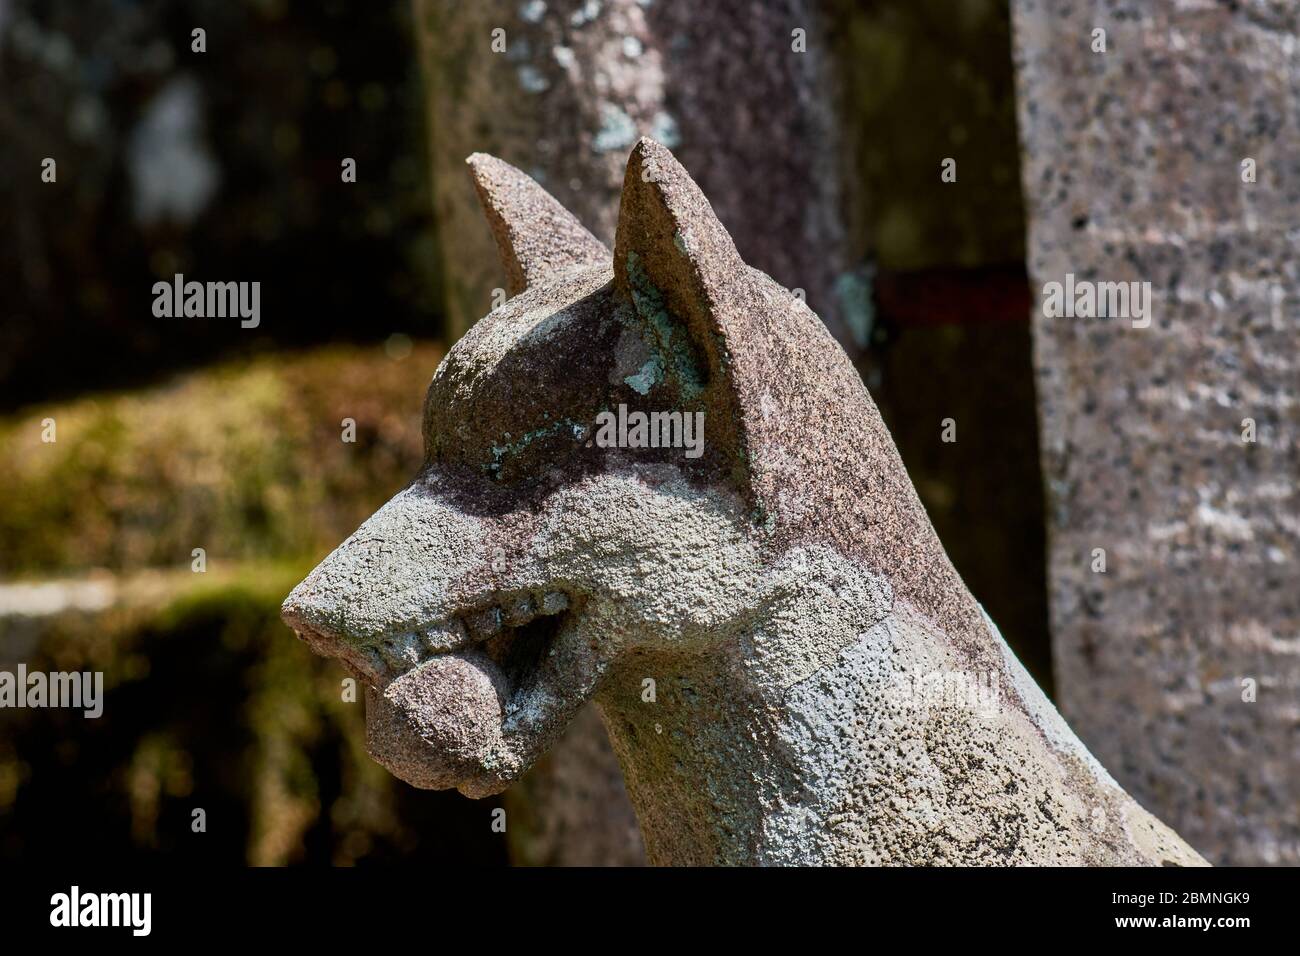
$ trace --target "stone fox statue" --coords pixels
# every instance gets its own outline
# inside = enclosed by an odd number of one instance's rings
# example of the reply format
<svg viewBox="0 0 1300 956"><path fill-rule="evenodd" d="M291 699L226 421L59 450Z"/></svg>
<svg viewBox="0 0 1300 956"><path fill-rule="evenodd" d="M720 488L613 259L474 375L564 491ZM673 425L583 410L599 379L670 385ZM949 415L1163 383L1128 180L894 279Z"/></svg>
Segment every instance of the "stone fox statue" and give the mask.
<svg viewBox="0 0 1300 956"><path fill-rule="evenodd" d="M628 161L613 256L533 180L495 158L476 154L468 162L509 275L511 298L476 324L450 351L432 378L424 408L425 463L418 476L324 561L284 602L283 619L317 652L339 658L366 687L368 748L376 760L409 784L480 797L501 791L530 767L586 701L595 698L620 761L652 863L691 864L1200 864L1201 857L1126 794L1079 742L1010 651L950 564L917 498L886 428L853 366L804 301L745 263L696 184L663 146L643 138ZM666 423L703 413L704 443L695 457L670 439ZM598 420L616 414L627 423L615 440L600 441Z"/></svg>

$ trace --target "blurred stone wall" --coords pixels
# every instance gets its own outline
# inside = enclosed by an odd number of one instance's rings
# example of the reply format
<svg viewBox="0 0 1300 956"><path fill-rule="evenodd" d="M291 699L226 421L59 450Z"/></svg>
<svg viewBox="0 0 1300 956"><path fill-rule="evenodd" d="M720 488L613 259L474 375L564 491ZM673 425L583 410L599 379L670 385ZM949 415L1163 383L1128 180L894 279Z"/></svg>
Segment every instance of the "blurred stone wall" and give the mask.
<svg viewBox="0 0 1300 956"><path fill-rule="evenodd" d="M719 0L706 5L638 0L483 0L470 6L452 0L414 0L429 99L428 108L438 219L443 235L450 340L492 308L491 290L502 285L496 254L463 165L472 151L490 152L528 172L612 249L627 156L640 135L649 135L670 148L696 179L747 262L792 288L798 288L848 350L865 345L861 298L854 295L854 276L864 263L844 218L856 207L851 184L841 176L843 156L834 119L835 74L817 5L803 0Z"/></svg>

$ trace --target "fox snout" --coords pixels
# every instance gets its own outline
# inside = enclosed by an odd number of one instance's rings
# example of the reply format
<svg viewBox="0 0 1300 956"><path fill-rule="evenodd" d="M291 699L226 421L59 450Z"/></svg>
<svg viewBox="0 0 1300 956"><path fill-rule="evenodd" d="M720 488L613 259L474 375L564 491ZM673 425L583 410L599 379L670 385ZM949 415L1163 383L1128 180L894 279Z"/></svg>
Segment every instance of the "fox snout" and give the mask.
<svg viewBox="0 0 1300 956"><path fill-rule="evenodd" d="M538 630L547 619L560 617L575 605L568 592L557 589L526 589L493 598L486 606L468 606L437 620L374 635L358 635L347 630L346 611L366 596L330 587L332 564L346 566L346 555L333 555L292 591L281 607L281 618L313 651L325 657L336 658L369 685L381 688L404 672L427 663L433 657L457 653L480 645L494 657L498 648L523 629Z"/></svg>
<svg viewBox="0 0 1300 956"><path fill-rule="evenodd" d="M367 684L376 685L382 683L388 675L383 661L375 649L356 644L330 629L324 622L333 617L330 606L308 591L305 580L295 588L282 604L280 612L281 619L315 653L324 657L337 659L344 664L353 675Z"/></svg>
<svg viewBox="0 0 1300 956"><path fill-rule="evenodd" d="M563 582L548 580L532 560L519 555L507 573L493 560L511 518L481 516L460 507L435 476L427 476L397 495L311 572L282 603L281 617L314 652L339 660L366 688L367 747L372 757L404 781L421 788L457 787L475 797L501 790L542 745L534 720L548 712L549 702L571 698L556 691L557 675L547 661L566 633L574 641L573 625L585 602ZM524 555L528 528L517 528L515 554Z"/></svg>
<svg viewBox="0 0 1300 956"><path fill-rule="evenodd" d="M315 652L342 660L376 687L436 654L457 652L473 641L458 611L462 596L491 584L492 570L486 540L488 523L448 503L425 483L418 482L396 495L297 585L283 603L280 616Z"/></svg>
<svg viewBox="0 0 1300 956"><path fill-rule="evenodd" d="M350 553L341 547L292 592L281 607L282 618L314 652L337 659L365 685L366 747L372 758L412 786L439 790L459 785L477 788L477 794L496 789L496 778L483 766L501 740L501 727L509 690L504 675L475 643L462 620L388 634L358 636L348 631L348 610L364 598L355 590L360 583L343 575Z"/></svg>

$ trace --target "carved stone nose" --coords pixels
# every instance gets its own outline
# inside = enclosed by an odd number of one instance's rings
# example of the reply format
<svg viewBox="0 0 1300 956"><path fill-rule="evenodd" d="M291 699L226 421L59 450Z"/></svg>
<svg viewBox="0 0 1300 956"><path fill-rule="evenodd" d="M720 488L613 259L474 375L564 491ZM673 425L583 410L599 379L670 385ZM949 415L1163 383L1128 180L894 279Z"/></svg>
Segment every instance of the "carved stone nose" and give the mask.
<svg viewBox="0 0 1300 956"><path fill-rule="evenodd" d="M346 641L332 630L326 622L333 616L319 600L305 591L304 582L298 585L283 602L280 612L281 619L318 653L327 656L336 656L346 647Z"/></svg>
<svg viewBox="0 0 1300 956"><path fill-rule="evenodd" d="M334 602L324 597L312 587L310 577L294 589L282 604L280 617L312 651L322 656L341 660L362 678L371 684L378 685L385 683L389 675L382 659L374 649L356 645L337 629L338 611Z"/></svg>
<svg viewBox="0 0 1300 956"><path fill-rule="evenodd" d="M305 604L299 596L299 586L295 588L283 602L280 611L280 616L283 622L292 629L299 632L310 628L308 621L308 614Z"/></svg>

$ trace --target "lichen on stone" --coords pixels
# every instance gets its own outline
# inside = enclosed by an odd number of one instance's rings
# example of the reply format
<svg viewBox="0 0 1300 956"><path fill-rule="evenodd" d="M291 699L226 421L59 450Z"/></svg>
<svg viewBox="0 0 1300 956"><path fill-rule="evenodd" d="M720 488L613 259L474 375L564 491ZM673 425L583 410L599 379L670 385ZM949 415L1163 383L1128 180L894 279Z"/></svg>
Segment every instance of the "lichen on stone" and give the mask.
<svg viewBox="0 0 1300 956"><path fill-rule="evenodd" d="M656 113L651 122L651 136L669 148L676 148L681 143L681 135L676 119L669 113L661 111Z"/></svg>
<svg viewBox="0 0 1300 956"><path fill-rule="evenodd" d="M495 444L491 445L492 461L484 466L484 470L494 479L499 478L506 460L521 453L537 440L559 433L567 428L571 430L576 437L586 432L583 425L568 418L564 418L525 433L515 440L510 441L511 435L507 432L503 437L508 440L503 444Z"/></svg>
<svg viewBox="0 0 1300 956"><path fill-rule="evenodd" d="M635 312L644 324L643 338L657 358L660 377L665 375L676 384L684 401L694 401L702 394L706 380L706 375L700 364L694 345L689 339L686 322L671 313L661 292L650 279L635 252L628 252L627 257L627 270Z"/></svg>
<svg viewBox="0 0 1300 956"><path fill-rule="evenodd" d="M526 91L532 93L543 92L549 88L549 82L543 74L535 67L530 64L522 64L517 68L517 73L521 87Z"/></svg>
<svg viewBox="0 0 1300 956"><path fill-rule="evenodd" d="M662 360L656 355L646 362L636 374L625 377L623 381L641 395L647 395L652 387L662 379L663 371Z"/></svg>
<svg viewBox="0 0 1300 956"><path fill-rule="evenodd" d="M601 124L592 141L593 148L598 152L607 152L626 149L636 140L638 133L635 123L627 113L617 106L607 102L600 105L600 118Z"/></svg>

